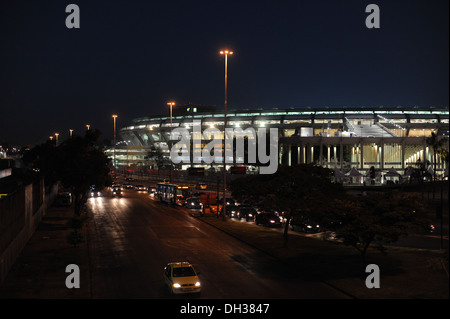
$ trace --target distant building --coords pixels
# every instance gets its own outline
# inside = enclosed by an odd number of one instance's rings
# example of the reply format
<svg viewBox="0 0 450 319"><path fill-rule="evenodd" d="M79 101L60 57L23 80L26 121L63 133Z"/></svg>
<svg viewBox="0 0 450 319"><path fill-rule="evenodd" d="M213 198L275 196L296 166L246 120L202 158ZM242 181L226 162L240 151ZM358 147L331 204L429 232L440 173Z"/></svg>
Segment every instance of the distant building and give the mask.
<svg viewBox="0 0 450 319"><path fill-rule="evenodd" d="M433 149L425 142L432 132L445 139L449 134L449 108L421 107L384 107L372 108L360 107L356 108L344 107L341 108L301 108L261 110L229 110L227 116L227 127L251 127L257 130L262 127L278 129L279 139L279 164L291 165L305 163L313 163L327 167L349 171L352 167L365 174L372 167L378 170L386 170L390 169L403 170L419 161L433 162ZM116 166L136 165L149 166L146 157L150 148L160 149L164 157L169 158L170 115L143 117L134 119L132 124L120 129L119 134L122 140L116 148ZM223 110L217 110L213 107L206 107L190 105L173 107L172 128L184 127L192 131L192 120L200 120L202 129L216 126L221 132L224 128ZM444 164L439 157L435 168L442 173ZM218 168L224 165L218 163L212 166ZM196 165L210 168L211 165ZM228 169L234 165L226 165ZM184 169L191 165L184 165ZM112 148L107 152L111 154Z"/></svg>

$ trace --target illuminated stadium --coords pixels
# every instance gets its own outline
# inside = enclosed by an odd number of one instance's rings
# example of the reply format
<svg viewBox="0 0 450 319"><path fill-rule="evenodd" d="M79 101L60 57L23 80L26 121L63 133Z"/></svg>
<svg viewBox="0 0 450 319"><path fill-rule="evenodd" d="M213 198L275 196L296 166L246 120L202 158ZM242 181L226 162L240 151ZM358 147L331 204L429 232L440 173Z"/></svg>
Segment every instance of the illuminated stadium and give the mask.
<svg viewBox="0 0 450 319"><path fill-rule="evenodd" d="M347 172L354 168L364 175L371 167L379 170L393 170L403 171L409 166L429 161L429 165L442 174L447 168L439 156L434 166L432 146L425 140L433 133L437 135L439 139L446 138L445 147L448 151L449 117L448 108L425 107L399 107L369 108L364 107L320 108L297 108L264 110L260 109L227 111L227 128L240 127L244 129L250 127L256 130L263 128L278 128L278 156L279 164L290 165L305 163L312 163ZM135 118L131 125L121 128L118 133L121 139L115 146L115 163L118 168L132 165L153 168L157 167L148 154L151 149L159 151L164 158L169 158L169 139L171 128L184 127L192 132L192 124L194 120L201 121L201 128L216 127L223 132L224 126L224 115L222 110L218 111L213 107L189 105L175 107L173 115ZM224 163L196 165L215 170L222 169ZM257 171L257 167L247 166L248 172ZM112 159L114 150L109 149L108 152ZM193 165L178 167L184 169ZM234 164L227 165L227 170Z"/></svg>

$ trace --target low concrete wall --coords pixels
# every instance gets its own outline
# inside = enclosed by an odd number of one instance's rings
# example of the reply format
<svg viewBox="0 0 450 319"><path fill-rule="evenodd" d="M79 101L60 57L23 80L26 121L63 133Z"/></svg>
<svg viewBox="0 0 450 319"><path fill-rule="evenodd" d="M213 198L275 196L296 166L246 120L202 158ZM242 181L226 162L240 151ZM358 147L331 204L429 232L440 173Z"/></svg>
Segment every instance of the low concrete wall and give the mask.
<svg viewBox="0 0 450 319"><path fill-rule="evenodd" d="M27 186L20 190L14 195L23 200L25 204L16 206L6 205L0 201L0 214L2 214L3 220L9 222L9 225L3 225L3 233L0 233L0 283L5 279L10 269L21 252L37 228L48 207L52 202L51 198L55 198L58 188L56 184L46 197L43 179ZM7 233L12 229L13 233Z"/></svg>

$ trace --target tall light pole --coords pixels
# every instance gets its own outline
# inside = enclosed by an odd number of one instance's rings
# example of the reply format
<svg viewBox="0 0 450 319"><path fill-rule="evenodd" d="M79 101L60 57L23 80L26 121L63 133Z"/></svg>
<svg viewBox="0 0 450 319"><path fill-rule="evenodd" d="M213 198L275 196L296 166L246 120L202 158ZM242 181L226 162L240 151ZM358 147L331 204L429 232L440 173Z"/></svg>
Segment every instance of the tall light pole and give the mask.
<svg viewBox="0 0 450 319"><path fill-rule="evenodd" d="M114 134L113 157L113 167L116 167L116 120L118 116L115 113L113 116L112 114L114 125Z"/></svg>
<svg viewBox="0 0 450 319"><path fill-rule="evenodd" d="M169 150L169 154L171 149L172 143L172 128L173 130L172 123L172 109L175 104L176 103L172 101L167 103L167 104L170 108L170 134L169 143L170 145ZM173 181L173 173L172 160L170 163L170 183L174 182ZM170 159L170 156L169 157Z"/></svg>
<svg viewBox="0 0 450 319"><path fill-rule="evenodd" d="M90 125L88 124L86 124L87 130L90 130Z"/></svg>
<svg viewBox="0 0 450 319"><path fill-rule="evenodd" d="M224 110L224 130L223 128L224 133L223 154L224 163L223 172L223 219L225 219L226 213L226 160L225 155L226 141L226 137L227 115L227 63L228 55L231 55L235 52L228 50L222 50L218 53L225 56L225 89Z"/></svg>
<svg viewBox="0 0 450 319"><path fill-rule="evenodd" d="M54 136L55 134L56 142L56 146L58 146L58 141L59 133L55 133Z"/></svg>
<svg viewBox="0 0 450 319"><path fill-rule="evenodd" d="M70 138L72 138L73 133L73 129L69 129Z"/></svg>

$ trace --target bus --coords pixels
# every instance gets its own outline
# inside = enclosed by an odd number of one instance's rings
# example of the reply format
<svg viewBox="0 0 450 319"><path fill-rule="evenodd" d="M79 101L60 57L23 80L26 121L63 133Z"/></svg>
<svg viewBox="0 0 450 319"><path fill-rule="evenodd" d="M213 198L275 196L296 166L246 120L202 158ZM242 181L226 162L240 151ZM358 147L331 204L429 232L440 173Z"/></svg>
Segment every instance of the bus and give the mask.
<svg viewBox="0 0 450 319"><path fill-rule="evenodd" d="M161 182L156 184L156 190L155 195L159 200L168 204L176 204L181 206L185 206L184 205L186 201L190 196L190 191L189 186L186 186L168 183Z"/></svg>

